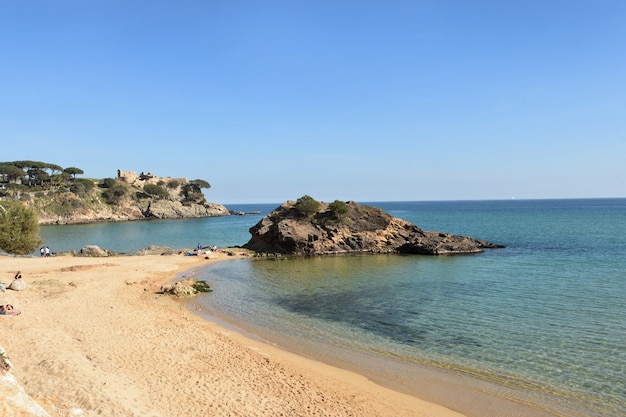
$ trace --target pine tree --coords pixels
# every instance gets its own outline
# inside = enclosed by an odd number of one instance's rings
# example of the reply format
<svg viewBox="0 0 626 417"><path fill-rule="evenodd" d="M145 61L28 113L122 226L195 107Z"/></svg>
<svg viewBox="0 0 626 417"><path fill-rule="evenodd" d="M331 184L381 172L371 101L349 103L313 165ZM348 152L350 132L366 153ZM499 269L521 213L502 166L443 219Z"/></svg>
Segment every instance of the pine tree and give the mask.
<svg viewBox="0 0 626 417"><path fill-rule="evenodd" d="M10 254L19 255L25 255L34 252L38 245L42 244L42 240L39 234L40 227L35 212L18 202L12 201L2 201L0 204L0 250Z"/></svg>

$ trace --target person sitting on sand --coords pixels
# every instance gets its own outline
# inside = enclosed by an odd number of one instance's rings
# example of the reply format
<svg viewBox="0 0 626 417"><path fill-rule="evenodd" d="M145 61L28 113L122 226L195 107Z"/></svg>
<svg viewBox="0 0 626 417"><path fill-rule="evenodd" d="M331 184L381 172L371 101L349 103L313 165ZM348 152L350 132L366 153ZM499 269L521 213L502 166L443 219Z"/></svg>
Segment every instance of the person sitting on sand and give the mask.
<svg viewBox="0 0 626 417"><path fill-rule="evenodd" d="M8 304L4 305L0 305L0 315L18 315L22 312L21 311L14 309L14 308L11 304Z"/></svg>
<svg viewBox="0 0 626 417"><path fill-rule="evenodd" d="M22 276L21 271L17 271L17 272L14 277L14 280L9 284L8 288L17 291L21 291L25 289L26 287L26 283L22 278Z"/></svg>

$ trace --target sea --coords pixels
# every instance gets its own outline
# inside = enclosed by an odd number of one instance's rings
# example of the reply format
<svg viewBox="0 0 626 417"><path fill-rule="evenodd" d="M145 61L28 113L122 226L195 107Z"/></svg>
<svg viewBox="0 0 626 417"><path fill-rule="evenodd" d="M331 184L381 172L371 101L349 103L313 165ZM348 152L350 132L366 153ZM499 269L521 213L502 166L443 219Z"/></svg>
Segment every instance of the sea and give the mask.
<svg viewBox="0 0 626 417"><path fill-rule="evenodd" d="M221 262L193 271L195 278L208 281L214 291L187 302L190 309L229 328L311 358L360 373L380 384L445 405L471 416L533 416L609 417L626 416L626 199L549 199L541 200L367 202L424 229L466 235L506 246L475 255L455 256L387 255L335 255L320 257L268 257ZM249 228L280 204L226 205L230 210L252 214L185 220L159 220L81 225L43 226L40 234L53 252L73 250L92 244L121 253L129 253L154 245L182 248L216 245L224 248L242 245L250 239Z"/></svg>

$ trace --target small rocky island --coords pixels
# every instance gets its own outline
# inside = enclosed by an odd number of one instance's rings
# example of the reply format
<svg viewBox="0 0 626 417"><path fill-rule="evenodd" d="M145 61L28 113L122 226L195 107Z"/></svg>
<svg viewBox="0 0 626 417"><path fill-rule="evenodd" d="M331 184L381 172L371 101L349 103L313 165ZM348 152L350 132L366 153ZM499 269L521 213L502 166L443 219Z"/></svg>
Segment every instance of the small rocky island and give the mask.
<svg viewBox="0 0 626 417"><path fill-rule="evenodd" d="M348 253L389 253L435 255L471 254L483 252L487 248L499 248L503 246L465 236L423 230L409 222L389 215L379 208L359 204L351 201L347 202L336 201L329 204L316 201L307 195L295 201L287 201L266 216L249 230L253 237L242 247L260 253L273 253L303 255L314 255Z"/></svg>

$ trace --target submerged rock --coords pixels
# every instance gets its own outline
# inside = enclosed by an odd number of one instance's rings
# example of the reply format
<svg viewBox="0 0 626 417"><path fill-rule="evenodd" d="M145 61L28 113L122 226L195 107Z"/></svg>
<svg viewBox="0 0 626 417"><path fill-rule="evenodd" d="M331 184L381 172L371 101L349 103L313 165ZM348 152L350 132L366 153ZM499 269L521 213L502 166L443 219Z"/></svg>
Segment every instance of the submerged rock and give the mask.
<svg viewBox="0 0 626 417"><path fill-rule="evenodd" d="M425 231L407 221L394 217L375 207L363 205L353 202L327 204L320 202L316 212L303 214L296 202L288 201L271 212L249 230L253 237L243 247L257 252L312 255L338 253L353 253L360 252L438 255L469 254L482 252L486 248L498 248L503 246L465 236L459 236L446 233Z"/></svg>

